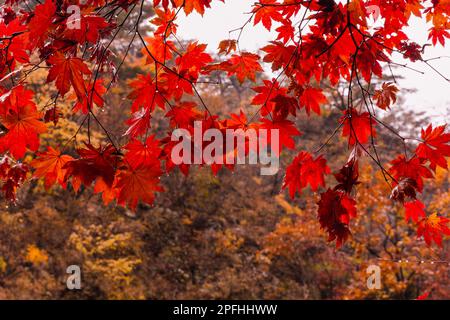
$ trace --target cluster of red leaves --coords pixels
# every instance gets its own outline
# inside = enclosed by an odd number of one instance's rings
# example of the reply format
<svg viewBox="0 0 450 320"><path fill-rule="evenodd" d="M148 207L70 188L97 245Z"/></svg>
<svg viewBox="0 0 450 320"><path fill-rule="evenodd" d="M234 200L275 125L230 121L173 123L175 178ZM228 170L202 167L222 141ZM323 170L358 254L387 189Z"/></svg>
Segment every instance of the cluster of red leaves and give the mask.
<svg viewBox="0 0 450 320"><path fill-rule="evenodd" d="M436 242L438 245L442 245L442 235L450 235L450 230L447 226L450 220L435 213L427 216L425 210L425 206L421 201L416 198L417 194L422 192L424 187L424 180L433 178L438 166L448 170L448 167L446 158L450 156L450 134L445 133L446 125L433 128L430 124L426 129L422 129L421 138L422 142L418 144L413 157L408 159L405 155L400 155L392 161L389 171L394 179L395 188L392 190L391 198L403 204L405 209L405 219L412 219L417 225L417 233L419 237L423 236L426 243L430 245L432 241Z"/></svg>
<svg viewBox="0 0 450 320"><path fill-rule="evenodd" d="M143 143L137 140L132 140L123 148L127 151L122 158L111 144L96 148L89 144L77 151L80 157L76 160L67 155L62 155L59 151L49 147L47 151L39 154L31 163L35 170L34 175L39 178L45 178L45 187L49 187L58 182L65 189L69 180L70 180L75 191L79 190L81 186L89 187L94 184L94 193L101 193L105 204L117 198L117 203L135 208L139 200L152 203L154 198L154 192L163 190L159 183L159 178L162 173L159 157L161 150L159 146L159 142L151 136Z"/></svg>
<svg viewBox="0 0 450 320"><path fill-rule="evenodd" d="M343 137L354 150L348 161L334 176L337 182L336 187L326 189L325 178L330 172L323 155L314 156L305 151L299 153L287 170L284 185L292 197L309 185L313 191L326 190L320 194L318 215L321 226L340 247L350 235L350 219L356 215L356 204L352 196L358 181L358 159L360 153L375 142L377 130L376 108L387 111L396 102L397 86L385 82L380 89L364 92L371 105L353 105L351 83L371 82L374 76L382 77L382 64L390 61L392 52L397 51L412 61L422 61L423 47L409 40L403 31L412 16L423 17L432 24L428 34L432 44L443 44L448 37L450 8L447 1L433 1L426 5L417 0L385 1L351 0L344 4L329 0L262 0L254 4L249 22L262 25L268 30L275 28L276 38L261 49L263 56L239 50L238 38L220 42L216 59L207 52L207 45L192 41L180 47L173 39L178 29L176 19L180 12L204 14L215 0L153 0L156 16L150 22L155 30L144 37L139 28L142 21L135 22L133 40L139 41L146 62L153 71L131 80L129 96L131 111L125 134L130 139L123 145L117 145L104 127L108 142L98 146L87 143L71 157L58 148L49 147L31 162L35 177L44 179L47 189L56 183L66 188L69 182L74 190L93 186L94 192L101 193L105 203L116 200L118 204L135 207L140 200L152 204L156 192L163 191L158 179L178 166L186 175L190 164L174 164L170 156L176 143L170 140L173 130L181 128L190 133L195 132L195 122L200 122L203 130L211 128L224 132L228 129L279 129L281 148L295 149L295 138L301 135L294 121L299 112L321 114L321 106L328 103L328 98L317 84L325 82L335 85L342 80L350 83L348 103L337 125ZM127 19L133 11L142 9L143 2L138 0L86 0L80 4L80 16L73 19L70 0L42 0L32 9L25 0L8 0L0 8L0 119L3 128L0 138L0 152L11 157L2 167L0 177L6 197L14 201L15 191L26 175L24 157L27 151L36 152L39 147L39 135L47 130L47 122L58 122L57 100L63 98L73 102L73 112L80 112L85 118L96 119L94 106L105 108L104 97L110 87L107 78L116 79L114 55L109 45L126 22L117 20L117 12L126 12ZM434 128L430 126L422 132L422 141L411 158L401 155L394 160L389 171L382 168L395 185L391 196L405 205L406 217L418 222L418 235L440 244L442 234L448 234L447 219L436 215L426 216L423 205L415 196L423 190L424 179L431 179L437 166L447 168L446 158L450 155L449 138L444 126ZM212 114L202 99L196 86L205 75L217 72L236 77L240 83L256 81L258 73L263 71L261 60L283 75L254 86L254 114L249 121L243 112L221 119ZM41 67L48 70L47 83L54 85L54 104L38 111L32 92L25 87L28 74ZM157 108L164 111L168 124L165 138L157 139L151 135L151 120ZM378 5L385 25L371 32L367 20L369 5ZM233 166L207 163L201 158L196 164L211 165L213 171ZM34 56L41 60L37 65L29 63ZM309 25L308 31L303 27L306 19ZM207 148L210 143L204 142L201 148ZM302 18L297 29L296 18Z"/></svg>
<svg viewBox="0 0 450 320"><path fill-rule="evenodd" d="M320 199L318 203L318 217L321 227L329 234L328 241L332 241L336 240L336 246L339 247L347 240L351 233L349 227L350 219L356 217L356 202L350 195L354 185L358 184L358 166L354 157L334 176L339 183L333 190L329 188L324 192L320 194ZM288 188L291 198L294 198L296 191L300 192L309 184L312 190L317 191L320 187L325 187L325 175L330 174L330 168L327 166L326 161L322 156L318 156L315 160L309 153L301 151L294 159L290 166L287 167L283 188Z"/></svg>
<svg viewBox="0 0 450 320"><path fill-rule="evenodd" d="M326 161L322 156L318 156L315 160L309 153L301 151L294 159L290 166L287 167L283 188L288 188L291 197L293 199L297 190L301 195L301 190L309 184L313 191L317 191L320 186L325 186L324 176L330 173L330 168L326 165Z"/></svg>
<svg viewBox="0 0 450 320"><path fill-rule="evenodd" d="M356 207L356 202L352 197L352 192L355 186L359 184L359 170L357 153L353 153L348 161L339 171L334 174L337 184L333 189L329 189L325 192L321 193L319 203L318 201L319 210L318 208L319 220L322 228L328 232L329 236L328 241L336 240L336 246L339 247L348 239L351 234L349 225L350 219L356 217L357 210Z"/></svg>
<svg viewBox="0 0 450 320"><path fill-rule="evenodd" d="M380 63L388 61L393 50L399 51L413 61L421 60L422 48L408 39L401 29L407 24L411 14L420 17L425 14L428 20L432 20L434 25L429 31L434 46L437 38L444 46L444 37L448 34L449 22L444 16L448 14L449 7L440 2L434 2L432 7L424 8L419 1L402 1L394 3L374 1L366 2L356 0L350 1L348 5L337 4L333 1L316 1L304 3L311 11L317 11L313 16L316 20L310 34L303 37L301 42L296 41L291 19L301 7L286 1L267 0L259 2L254 9L254 24L261 23L270 31L273 23L280 23L277 40L262 49L267 55L262 60L272 64L272 70L282 70L291 80L288 91L276 82L266 82L264 87L256 88L258 94L255 99L262 107L262 114L281 110L285 114L295 115L296 109L303 104L309 115L309 110L320 110L317 105L323 101L319 93L315 93L307 98L308 103L302 103L302 99L294 101L288 100L291 96L280 98L274 97L289 93L298 98L304 87L309 85L311 81L329 80L333 85L341 78L371 81L372 75L381 76L381 68ZM426 216L423 204L415 198L416 192L421 192L423 188L423 179L432 177L436 166L447 167L446 157L450 156L448 149L448 135L444 133L444 126L434 129L430 126L422 134L423 143L418 146L414 156L410 159L401 156L392 162L390 173L396 186L393 193L395 199L411 198L412 202L405 202L406 216L417 220L422 217L419 223L418 236L423 236L429 245L432 238L440 245L440 238L427 236L435 230L439 235L448 234L448 230L443 227L447 222L444 217L431 218ZM338 182L337 186L322 193L319 203L319 220L322 226L329 234L329 240L335 240L339 247L348 237L350 233L348 228L349 218L356 214L351 193L353 187L358 183L358 158L352 155L349 161L335 176ZM342 135L348 138L349 146L361 147L366 150L365 144L373 144L377 131L377 118L368 106L366 111L349 105L341 119ZM291 196L304 188L310 179L308 169L314 163L311 156L305 161L306 154L301 152L287 169L284 186L288 188ZM397 87L391 83L384 83L380 89L374 91L372 98L375 106L382 110L389 109L396 101ZM384 27L377 30L373 37L367 33L366 5L378 5L385 20ZM328 172L328 166L315 167L315 182L310 184L313 191L324 184L323 176ZM426 223L429 219L441 219L442 223ZM281 101L284 109L276 103ZM436 30L440 30L439 36L435 35Z"/></svg>

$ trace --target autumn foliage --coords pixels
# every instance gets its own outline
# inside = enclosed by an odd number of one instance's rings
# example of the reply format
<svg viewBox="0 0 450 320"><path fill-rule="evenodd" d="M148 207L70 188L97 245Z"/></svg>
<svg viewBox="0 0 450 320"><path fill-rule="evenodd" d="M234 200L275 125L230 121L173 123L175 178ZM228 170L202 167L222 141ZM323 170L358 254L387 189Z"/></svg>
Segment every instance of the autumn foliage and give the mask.
<svg viewBox="0 0 450 320"><path fill-rule="evenodd" d="M318 193L317 218L320 226L340 248L352 235L352 221L360 214L356 194L365 181L360 179L361 159L368 158L387 184L386 196L405 207L405 219L416 223L417 235L428 243L441 245L444 237L450 235L449 220L444 212L431 212L420 198L428 185L433 183L438 169L448 169L447 159L450 155L450 137L445 124L425 126L418 137L405 137L381 120L383 112L396 112L397 95L402 91L393 79L385 81L391 66L396 64L392 55L399 53L407 60L421 62L445 81L449 81L426 59L426 45L444 46L450 37L450 3L446 0L427 1L407 0L394 1L264 0L254 3L248 21L227 39L221 41L216 51L195 40L182 44L177 37L177 18L180 14L205 13L216 0L121 0L117 1L89 0L82 2L67 0L45 0L37 1L8 0L0 6L0 150L2 156L0 175L2 195L8 202L15 202L17 192L27 180L42 179L47 190L56 184L77 192L88 187L101 196L105 205L113 202L134 209L141 203L152 204L158 193L165 192L160 180L164 174L172 174L177 167L187 176L191 170L188 164L175 165L170 158L173 143L170 139L172 131L177 128L193 130L194 121L201 121L203 128L232 129L262 128L280 131L281 151L300 150L287 167L282 188L287 189L291 198L301 197L306 187ZM346 91L330 136L324 141L317 140L313 149L305 150L302 146L302 134L295 122L302 114L311 117L321 116L331 98L322 83L334 88L343 83ZM254 92L245 111L215 113L203 97L204 87L215 86L213 79L218 73L237 80L237 86L251 86ZM106 95L113 94L121 75L120 70L131 55L139 56L143 72L134 74L128 82L128 117L125 130L118 135L112 133L113 128L102 122L100 114L103 110L123 107L105 103ZM257 52L241 51L239 34L259 24L275 33L275 38ZM43 137L50 134L60 120L77 115L77 129L71 137L53 144L41 143ZM430 23L429 38L431 44L416 44L403 31L414 16ZM377 142L381 131L387 131L405 150L386 161L381 160ZM348 153L347 160L333 173L328 163L335 160L326 150L336 135L346 140L343 150ZM43 72L50 98L44 102L33 85L33 73ZM369 25L369 6L378 6L384 25L373 30ZM129 34L128 40L119 51L115 42L125 31ZM145 20L146 1L152 3L155 16ZM211 165L213 172L236 169L231 166ZM71 104L70 113L63 114L59 106L62 102ZM265 65L272 71L274 77L261 79ZM86 133L80 141L81 131Z"/></svg>

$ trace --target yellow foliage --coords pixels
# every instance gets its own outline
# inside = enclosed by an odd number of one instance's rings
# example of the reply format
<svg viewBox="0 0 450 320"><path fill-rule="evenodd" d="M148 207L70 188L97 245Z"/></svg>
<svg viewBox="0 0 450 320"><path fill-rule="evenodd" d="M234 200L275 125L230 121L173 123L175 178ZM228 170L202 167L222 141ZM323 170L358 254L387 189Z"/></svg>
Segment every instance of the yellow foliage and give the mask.
<svg viewBox="0 0 450 320"><path fill-rule="evenodd" d="M242 245L244 242L244 238L240 237L230 229L227 229L223 232L221 232L217 233L217 239L216 252L218 253L227 252L225 251L233 252L237 251Z"/></svg>
<svg viewBox="0 0 450 320"><path fill-rule="evenodd" d="M3 273L5 272L7 267L7 263L4 258L0 256L0 272Z"/></svg>
<svg viewBox="0 0 450 320"><path fill-rule="evenodd" d="M79 225L75 227L75 231L70 236L69 241L83 256L85 260L83 270L97 278L103 278L102 284L112 286L105 290L111 299L134 298L138 298L142 296L138 291L134 297L126 296L124 288L129 285L135 280L134 275L134 269L143 262L137 255L135 251L139 248L139 243L132 238L132 234L128 232L119 233L115 231L115 224L113 223L105 227L101 225L91 225L87 227Z"/></svg>
<svg viewBox="0 0 450 320"><path fill-rule="evenodd" d="M25 260L31 263L36 266L39 265L47 265L48 261L48 256L45 250L39 248L33 244L29 245L28 246L26 252Z"/></svg>

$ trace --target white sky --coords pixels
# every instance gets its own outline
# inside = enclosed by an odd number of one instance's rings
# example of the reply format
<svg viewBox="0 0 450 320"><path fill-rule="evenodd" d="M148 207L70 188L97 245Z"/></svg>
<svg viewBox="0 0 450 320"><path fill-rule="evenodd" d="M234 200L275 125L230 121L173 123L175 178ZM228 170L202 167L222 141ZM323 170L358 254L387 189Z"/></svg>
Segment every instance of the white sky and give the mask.
<svg viewBox="0 0 450 320"><path fill-rule="evenodd" d="M202 43L208 44L208 50L216 51L218 44L221 40L229 38L229 31L241 27L250 17L247 13L251 11L252 5L256 0L225 0L225 4L217 0L212 2L211 9L206 9L203 18L195 12L186 17L181 14L177 20L179 36L184 39L197 39ZM399 68L393 73L401 75L405 78L398 80L400 89L416 89L416 93L405 93L403 96L405 100L405 107L417 110L423 110L433 117L433 122L440 123L445 122L444 118L448 118L447 109L450 105L450 83L446 81L422 62L411 63L402 59L401 55L395 55L393 61L402 64L407 62L410 67L426 72L424 75L405 68ZM254 51L263 46L270 40L275 40L274 33L269 32L260 24L253 28L253 22L244 29L240 41L241 50ZM447 39L447 49L439 45L435 47L427 47L423 56L425 59L440 56L448 56L438 60L430 61L433 66L448 78L450 78L450 39ZM414 17L406 33L411 39L419 44L431 43L427 38L427 27L424 21ZM231 33L231 39L237 37L237 33Z"/></svg>

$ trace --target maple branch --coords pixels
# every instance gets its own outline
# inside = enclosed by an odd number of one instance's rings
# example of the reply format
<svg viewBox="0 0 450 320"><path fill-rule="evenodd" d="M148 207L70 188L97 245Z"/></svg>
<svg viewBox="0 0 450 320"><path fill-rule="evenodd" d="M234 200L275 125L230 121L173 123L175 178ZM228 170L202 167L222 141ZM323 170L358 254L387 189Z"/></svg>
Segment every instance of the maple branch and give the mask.
<svg viewBox="0 0 450 320"><path fill-rule="evenodd" d="M92 86L89 95L86 88L85 89L87 97L89 100L87 105L88 109L87 123L88 127L88 142L90 143L91 136L90 131L90 121L91 115L100 127L105 133L108 139L117 152L120 152L120 150L116 145L110 133L95 115L92 109L93 104L94 94L98 94L95 90L95 86L100 74L100 70L103 65L105 61L105 57L106 53L111 45L114 41L124 25L127 20L134 10L137 4L135 3L120 24L116 27L116 31L108 43L103 49L98 59L97 67L94 76ZM139 24L139 18L138 21Z"/></svg>
<svg viewBox="0 0 450 320"><path fill-rule="evenodd" d="M263 104L252 116L249 120L250 124L252 122L255 117L259 114L262 109L267 107L267 103L270 97L275 85L275 83L277 83L279 78L286 72L295 56L295 60L294 65L295 65L301 55L302 44L303 40L302 35L302 24L304 20L312 2L313 1L309 1L308 5L299 24L299 40L297 43L296 47L290 57L286 65L278 75L272 83L264 103ZM273 120L270 112L268 112L269 116L270 116L271 120ZM298 55L297 52L299 49L300 47L300 52Z"/></svg>
<svg viewBox="0 0 450 320"><path fill-rule="evenodd" d="M238 46L238 51L241 52L240 45L240 39L242 35L244 28L251 22L253 18L256 13L257 12L253 12L250 17L244 24L244 25L239 28L234 29L229 31L229 36L230 38L230 34L234 32L239 31L238 36L236 40L237 48Z"/></svg>
<svg viewBox="0 0 450 320"><path fill-rule="evenodd" d="M437 57L428 59L423 59L421 56L419 60L420 61L424 63L429 67L436 73L445 80L445 81L450 82L450 78L448 78L430 64L429 65L429 61L438 59L441 57ZM390 51L397 52L404 55L404 54L406 50L403 51L392 48L377 40L374 38L379 35L375 35L370 37L371 41L372 40L379 45L389 50ZM420 73L425 74L424 72L415 69L407 66L407 64L396 64L398 65ZM363 37L363 39L367 38L368 36L355 27L355 28ZM422 50L422 54L424 52L423 51L424 47ZM441 56L444 57L449 57L447 56Z"/></svg>
<svg viewBox="0 0 450 320"><path fill-rule="evenodd" d="M328 137L326 141L319 146L319 147L313 152L317 154L318 153L328 144L341 128L345 122L341 121L338 126L334 129L333 133Z"/></svg>
<svg viewBox="0 0 450 320"><path fill-rule="evenodd" d="M188 79L177 72L168 67L163 63L157 60L152 53L151 53L146 44L145 41L139 31L137 31L137 33L141 41L144 46L145 51L146 51L155 63L163 67L165 71L167 71L174 74L180 78L186 81L190 84L194 91L196 95L199 99L202 105L211 117L213 115L212 114L199 93L194 83L189 79Z"/></svg>
<svg viewBox="0 0 450 320"><path fill-rule="evenodd" d="M355 74L357 81L358 85L363 89L363 87L360 82L357 70L357 58L360 47L364 41L364 39L361 44L358 44L356 40L352 31L352 26L350 22L350 16L348 12L348 23L350 35L353 42L356 48L353 57L351 72L349 83L349 89L348 98L349 96L347 118L350 126L351 134L353 134L353 137L356 142L371 159L377 164L381 171L386 182L392 189L392 187L388 180L386 175L388 175L392 180L396 182L396 179L385 169L380 160L378 154L374 141L374 134L373 130L372 121L373 116L368 107L367 103L365 99L365 95L364 90L362 90L363 98L368 110L369 114L371 134L370 133L372 147L375 153L375 157L367 150L359 140L355 130L353 126L350 108L352 107L352 89L353 75Z"/></svg>
<svg viewBox="0 0 450 320"><path fill-rule="evenodd" d="M164 63L165 65L166 50L168 45L167 42L167 33L168 29L173 23L173 22L177 17L183 7L184 7L185 3L183 1L183 4L176 12L173 18L168 22L164 32L164 53L163 55L164 59Z"/></svg>
<svg viewBox="0 0 450 320"><path fill-rule="evenodd" d="M427 61L422 60L422 62L423 62L434 71L445 80L448 82L450 82L450 79L445 76L439 71L434 67Z"/></svg>
<svg viewBox="0 0 450 320"><path fill-rule="evenodd" d="M83 119L81 123L78 127L74 135L69 139L66 142L61 148L62 151L64 151L68 145L72 140L76 139L76 138L78 134L81 130L84 124L87 120L89 116L89 114L86 114Z"/></svg>

